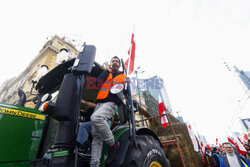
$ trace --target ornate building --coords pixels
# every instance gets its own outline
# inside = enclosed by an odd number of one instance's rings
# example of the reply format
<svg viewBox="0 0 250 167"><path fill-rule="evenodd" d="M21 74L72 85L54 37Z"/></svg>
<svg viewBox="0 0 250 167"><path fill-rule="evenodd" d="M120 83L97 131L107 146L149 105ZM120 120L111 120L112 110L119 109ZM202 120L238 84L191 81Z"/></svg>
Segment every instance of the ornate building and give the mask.
<svg viewBox="0 0 250 167"><path fill-rule="evenodd" d="M18 90L21 89L26 93L27 99L33 98L35 93L37 93L34 88L38 80L45 74L56 66L61 62L64 60L61 60L62 56L58 56L58 55L62 55L66 62L66 60L77 56L78 52L78 50L69 42L63 39L56 35L49 40L48 40L42 48L37 56L32 60L27 68L18 76L14 78L8 80L3 83L0 87L0 102L11 104L16 104L19 98L18 95ZM29 107L34 107L34 103L33 102L29 102L24 106ZM68 55L65 60L65 50L66 51ZM64 52L64 53L60 53L61 51ZM57 58L60 57L59 59Z"/></svg>

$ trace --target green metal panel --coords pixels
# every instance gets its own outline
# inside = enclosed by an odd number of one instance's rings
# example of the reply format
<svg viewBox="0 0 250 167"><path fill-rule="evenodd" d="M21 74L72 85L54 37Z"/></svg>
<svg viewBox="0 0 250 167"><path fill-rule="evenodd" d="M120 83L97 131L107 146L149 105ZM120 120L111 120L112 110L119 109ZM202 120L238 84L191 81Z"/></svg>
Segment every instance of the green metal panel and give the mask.
<svg viewBox="0 0 250 167"><path fill-rule="evenodd" d="M69 154L69 152L67 151L62 151L60 152L55 152L53 155L53 157L57 157L68 156Z"/></svg>
<svg viewBox="0 0 250 167"><path fill-rule="evenodd" d="M45 116L41 114L39 110L22 107L0 103L0 163L7 162L23 161L32 160L36 159L36 157L40 142L44 126L44 122Z"/></svg>
<svg viewBox="0 0 250 167"><path fill-rule="evenodd" d="M29 161L25 161L23 162L15 162L11 163L13 162L9 163L0 163L0 167L29 167L30 166L30 162Z"/></svg>
<svg viewBox="0 0 250 167"><path fill-rule="evenodd" d="M103 148L102 155L100 163L100 167L104 167L108 156L108 145L106 144L104 144ZM125 132L129 130L129 128L127 127L123 127L125 128L122 128L118 130L114 133L114 137L116 141L124 132Z"/></svg>

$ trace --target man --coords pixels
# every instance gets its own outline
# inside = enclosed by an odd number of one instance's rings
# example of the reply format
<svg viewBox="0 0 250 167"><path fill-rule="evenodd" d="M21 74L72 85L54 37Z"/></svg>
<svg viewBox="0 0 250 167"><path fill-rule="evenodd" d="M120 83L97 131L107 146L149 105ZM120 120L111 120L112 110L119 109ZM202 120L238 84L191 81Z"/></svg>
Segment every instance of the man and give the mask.
<svg viewBox="0 0 250 167"><path fill-rule="evenodd" d="M214 161L212 155L210 148L206 147L205 148L205 154L204 159L205 157L204 162L204 167L215 167Z"/></svg>
<svg viewBox="0 0 250 167"><path fill-rule="evenodd" d="M226 154L222 156L223 160L224 160L224 164L220 166L231 167L247 167L247 166L249 162L244 159L244 157L242 157L238 154L235 154L234 152L234 148L232 144L228 142L226 142L222 144L222 147L226 150Z"/></svg>
<svg viewBox="0 0 250 167"><path fill-rule="evenodd" d="M220 158L219 151L217 147L214 147L213 150L212 154L214 161L215 167L220 167Z"/></svg>
<svg viewBox="0 0 250 167"><path fill-rule="evenodd" d="M224 154L224 151L222 146L218 148L219 152L220 155Z"/></svg>
<svg viewBox="0 0 250 167"><path fill-rule="evenodd" d="M110 92L111 87L115 84L118 83L124 84L126 76L122 72L118 71L120 67L121 63L119 58L116 56L111 59L111 65L109 66L107 62L105 62L106 70L100 74L96 81L103 81L100 90L97 95L97 104L94 112L91 117L92 127L92 138L93 136L92 145L91 156L90 167L99 167L100 163L101 154L104 140L109 147L109 158L107 161L108 164L113 161L118 151L120 146L119 142L114 140L114 137L107 122L108 119L110 119L117 109L120 104L121 104L121 100L115 95Z"/></svg>

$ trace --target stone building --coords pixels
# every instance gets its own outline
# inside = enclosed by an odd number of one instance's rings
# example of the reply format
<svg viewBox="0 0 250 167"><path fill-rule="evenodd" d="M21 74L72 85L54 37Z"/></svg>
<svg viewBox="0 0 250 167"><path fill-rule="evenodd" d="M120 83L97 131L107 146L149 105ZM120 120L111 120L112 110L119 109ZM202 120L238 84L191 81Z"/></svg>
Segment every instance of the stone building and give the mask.
<svg viewBox="0 0 250 167"><path fill-rule="evenodd" d="M60 52L62 50L67 50L68 53L70 58L76 57L78 55L78 51L70 42L63 39L56 35L49 40L48 40L39 52L39 54L33 59L25 70L20 74L16 77L8 80L3 83L0 87L0 102L11 104L16 104L19 98L18 95L18 90L21 89L26 93L27 99L32 98L37 93L34 88L36 84L40 77L42 77L44 74L58 65L58 62L56 65L57 56ZM24 106L33 108L35 104L33 102L29 102Z"/></svg>

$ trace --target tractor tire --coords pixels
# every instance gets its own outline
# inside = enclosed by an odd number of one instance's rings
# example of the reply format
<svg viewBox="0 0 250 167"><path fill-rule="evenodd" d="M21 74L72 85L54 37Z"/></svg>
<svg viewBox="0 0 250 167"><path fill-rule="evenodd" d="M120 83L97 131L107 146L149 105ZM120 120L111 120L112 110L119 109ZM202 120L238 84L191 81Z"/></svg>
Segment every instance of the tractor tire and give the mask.
<svg viewBox="0 0 250 167"><path fill-rule="evenodd" d="M138 148L137 150L132 142L130 143L124 162L121 166L122 167L170 167L170 164L168 159L167 159L164 151L160 145L160 143L151 136L147 135L140 135L136 137Z"/></svg>

